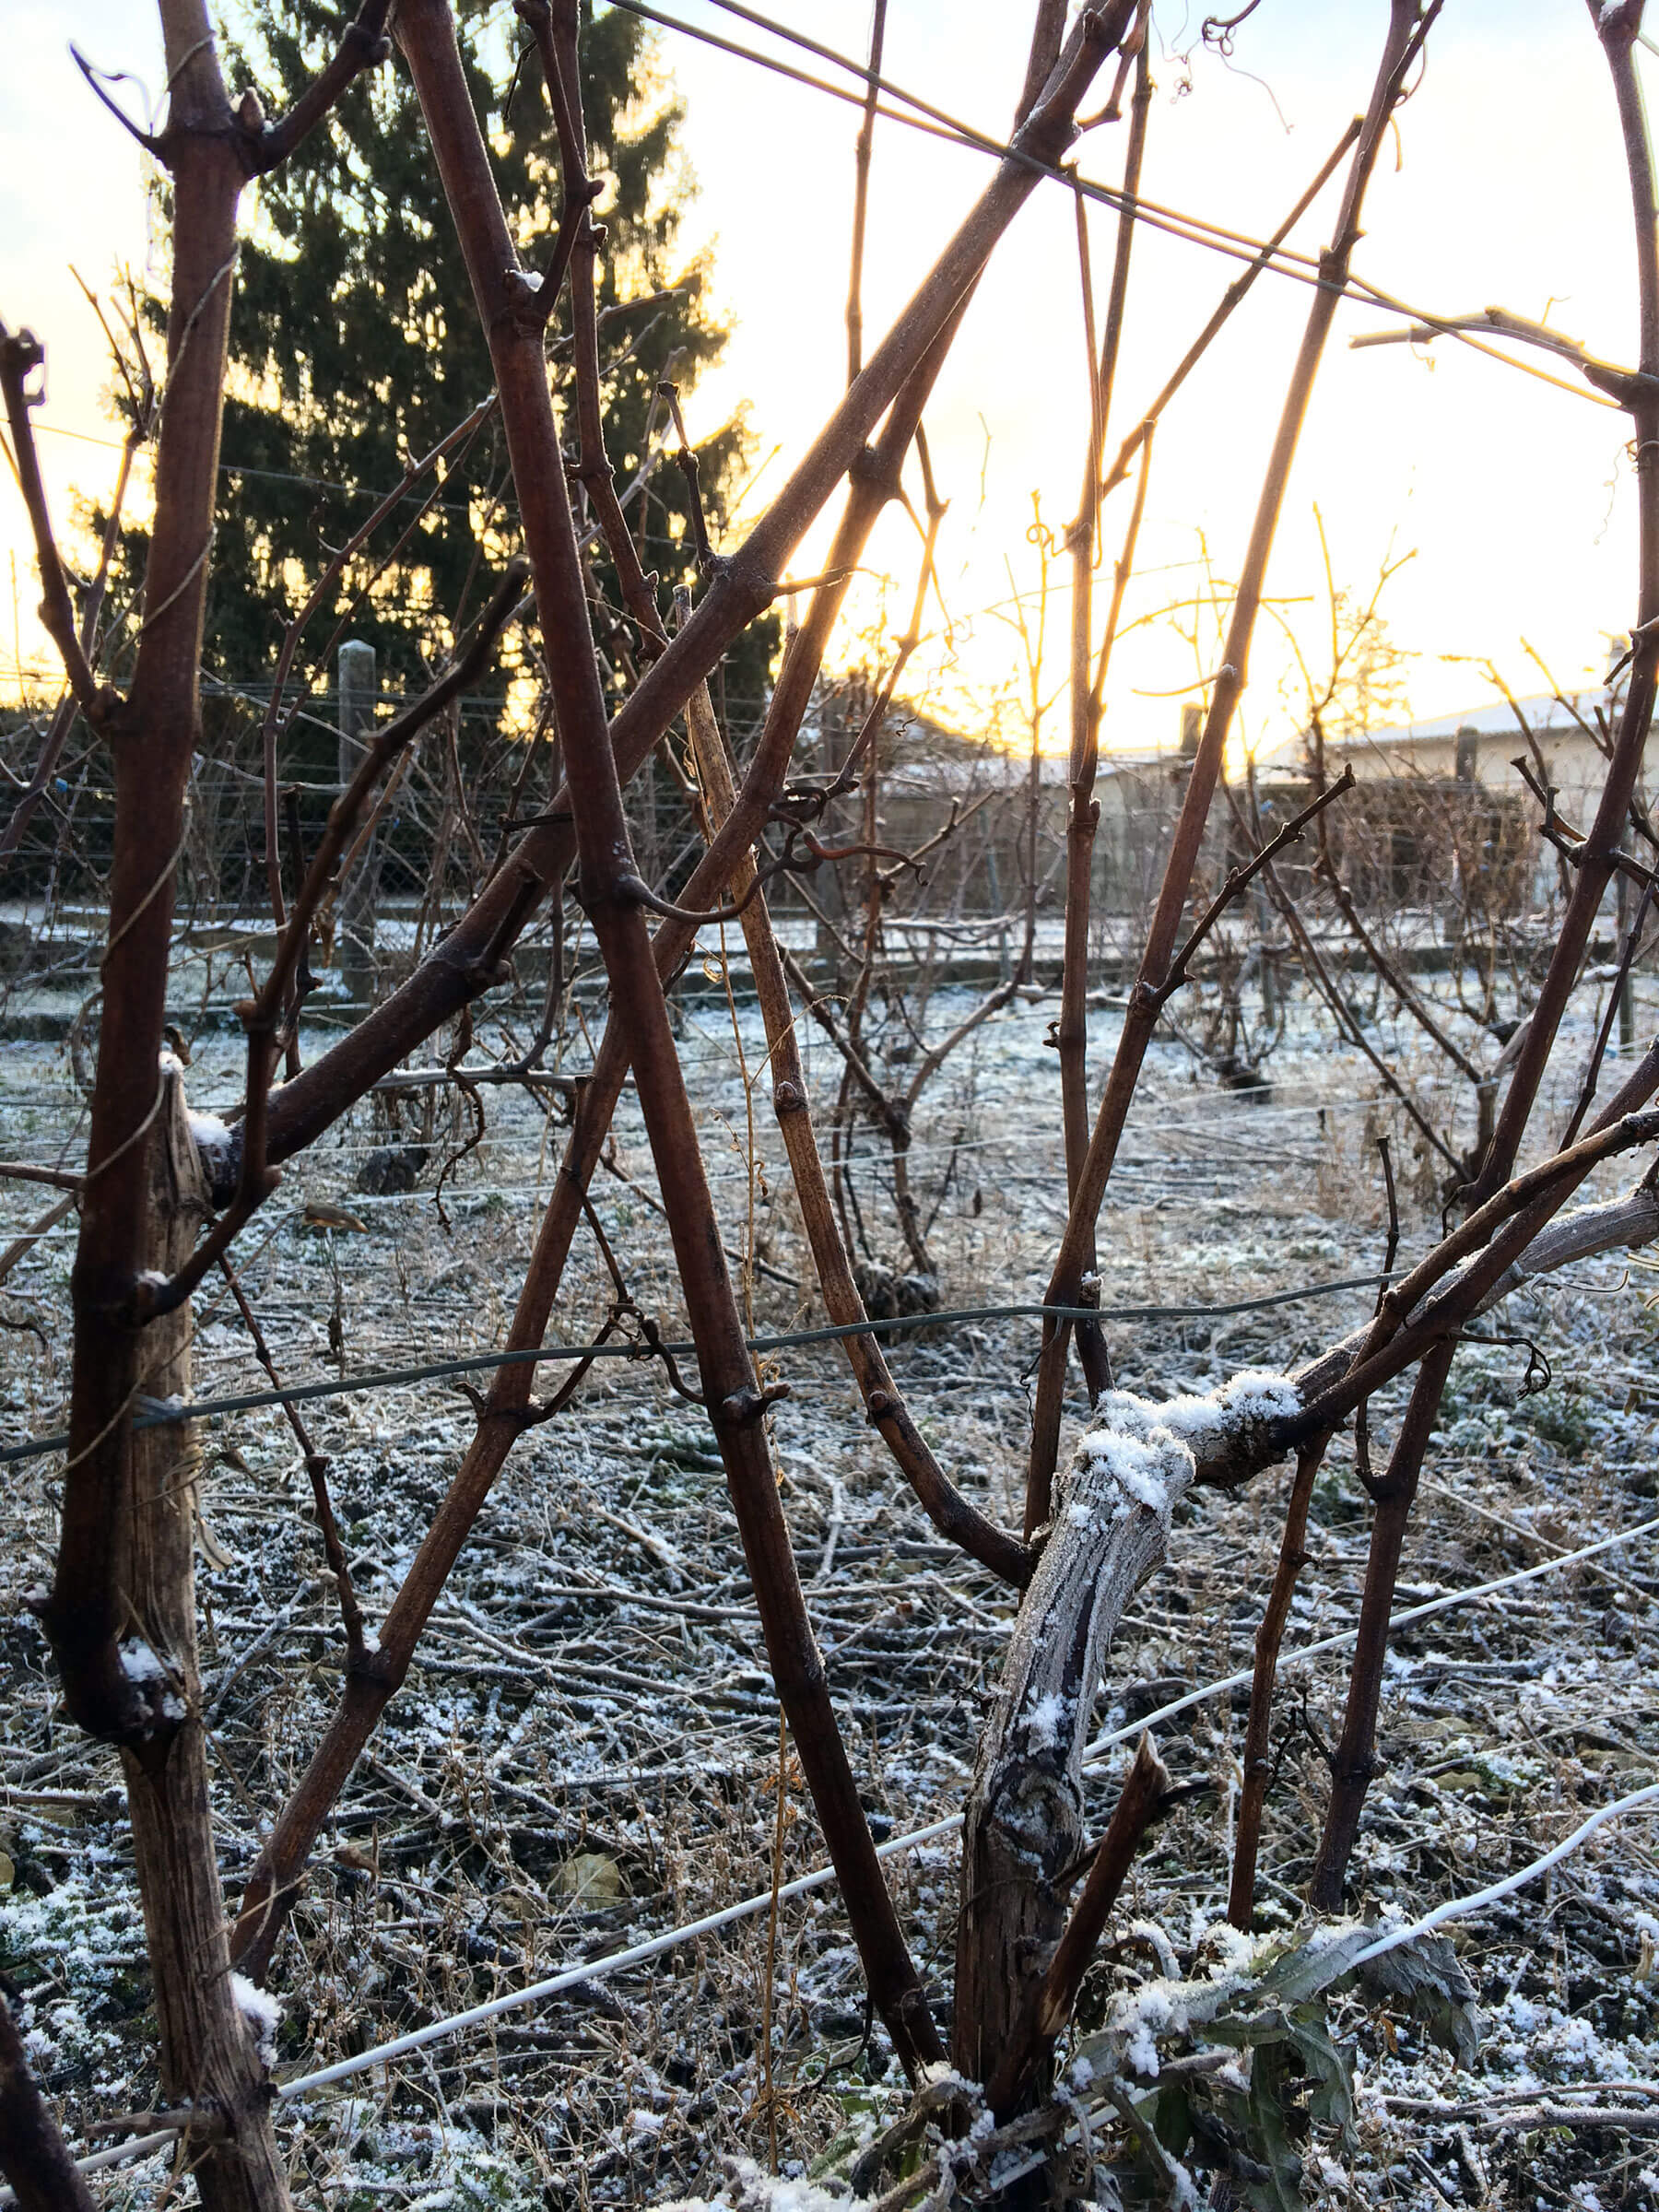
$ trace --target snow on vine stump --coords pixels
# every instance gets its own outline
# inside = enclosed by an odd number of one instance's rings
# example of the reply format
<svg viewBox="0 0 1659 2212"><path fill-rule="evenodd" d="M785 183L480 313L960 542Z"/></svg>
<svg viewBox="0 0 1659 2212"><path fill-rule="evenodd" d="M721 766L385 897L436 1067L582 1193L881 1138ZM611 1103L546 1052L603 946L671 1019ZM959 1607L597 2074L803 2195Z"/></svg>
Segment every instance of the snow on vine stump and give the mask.
<svg viewBox="0 0 1659 2212"><path fill-rule="evenodd" d="M1173 1507L1195 1479L1197 1466L1265 1445L1275 1422L1296 1414L1301 1402L1295 1384L1282 1375L1246 1370L1212 1394L1155 1402L1121 1390L1105 1394L1060 1483L1041 1556L1017 1619L1003 1675L981 1745L965 1819L953 2055L962 2075L983 2082L994 2069L1065 1927L1070 1885L1060 1880L1084 1852L1082 1754L1105 1653L1129 1598L1165 1557Z"/></svg>

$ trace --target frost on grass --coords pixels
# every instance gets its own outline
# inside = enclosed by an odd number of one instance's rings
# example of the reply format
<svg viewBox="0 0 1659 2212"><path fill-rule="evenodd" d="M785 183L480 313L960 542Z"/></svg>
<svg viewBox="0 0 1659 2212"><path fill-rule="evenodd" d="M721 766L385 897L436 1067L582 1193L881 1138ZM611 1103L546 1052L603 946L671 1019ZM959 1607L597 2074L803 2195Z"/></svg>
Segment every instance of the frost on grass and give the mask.
<svg viewBox="0 0 1659 2212"><path fill-rule="evenodd" d="M727 2180L712 2197L678 2197L654 2208L654 2212L845 2212L849 2198L844 2189L838 2194L806 2179L768 2174L752 2159L737 2157L724 2160Z"/></svg>
<svg viewBox="0 0 1659 2212"><path fill-rule="evenodd" d="M28 2001L22 2034L30 2063L50 2089L67 2080L89 2077L95 2091L107 2083L110 2094L118 2094L124 2077L125 2048L122 2030L149 1983L141 1914L135 1892L105 1865L71 1877L41 1897L21 1887L0 1892L0 1968ZM25 1850L37 1846L44 1832L25 1822L19 1839Z"/></svg>
<svg viewBox="0 0 1659 2212"><path fill-rule="evenodd" d="M334 2118L342 2152L321 2196L333 2212L378 2212L390 2204L408 2212L509 2212L541 2201L541 2193L523 2167L487 2141L476 2129L448 2118L443 2124L387 2119L366 2100L348 2100Z"/></svg>

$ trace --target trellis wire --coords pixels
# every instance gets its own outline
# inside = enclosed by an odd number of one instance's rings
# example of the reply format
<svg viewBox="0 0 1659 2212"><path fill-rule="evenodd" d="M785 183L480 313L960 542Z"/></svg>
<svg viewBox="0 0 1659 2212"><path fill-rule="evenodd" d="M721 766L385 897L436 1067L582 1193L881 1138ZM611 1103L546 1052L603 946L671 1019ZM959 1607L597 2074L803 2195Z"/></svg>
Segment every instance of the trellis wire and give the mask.
<svg viewBox="0 0 1659 2212"><path fill-rule="evenodd" d="M695 1346L685 1340L656 1347L609 1341L469 1355L448 1360L205 1399L175 1402L142 1399L132 1428L145 1429L297 1402L342 1396L527 1364L571 1362L602 1359L654 1359L664 1351L676 1359L694 1358ZM1356 1290L1375 1290L1380 1277L1339 1280L1225 1303L1193 1305L1138 1305L1107 1308L1017 1304L960 1309L881 1318L748 1338L748 1348L757 1354L870 1335L990 1320L1036 1318L1109 1321L1138 1321L1218 1318ZM0 1465L41 1457L68 1447L68 1431L0 1447Z"/></svg>
<svg viewBox="0 0 1659 2212"><path fill-rule="evenodd" d="M276 2095L286 2100L341 2079L588 1980L607 1975L770 1908L771 1889L620 1952L563 1971L520 1992L508 1994L276 2087ZM1597 1540L1574 1552L1396 1612L1389 1618L1391 1630L1534 1579L1659 1530L1659 1515L1627 1530ZM1106 1751L1198 1703L1252 1681L1252 1670L1246 1669L1212 1682L1123 1727L1103 1734L1086 1748L1084 1771L1100 1771ZM949 1837L961 1830L963 1816L956 1814L877 1845L877 1856L885 1859ZM1354 1642L1358 1635L1357 1625L1281 1656L1280 1672ZM825 1865L780 1888L780 1900L804 1895L834 1881L834 1868ZM1488 1899L1486 1892L1439 1910L1441 1920L1476 1908ZM1597 1823L1588 1822L1555 1853L1559 1856L1589 1834ZM1601 1817L1609 1818L1618 1806L1609 1806ZM1659 1783L1646 1795L1659 1797Z"/></svg>
<svg viewBox="0 0 1659 2212"><path fill-rule="evenodd" d="M1411 1924L1388 1931L1355 1957L1356 1967L1440 1926L1451 1919L1465 1916L1507 1896L1554 1867L1571 1854L1600 1827L1622 1814L1659 1803L1659 1783L1646 1786L1596 1810L1567 1838L1523 1869L1466 1898L1448 1901Z"/></svg>

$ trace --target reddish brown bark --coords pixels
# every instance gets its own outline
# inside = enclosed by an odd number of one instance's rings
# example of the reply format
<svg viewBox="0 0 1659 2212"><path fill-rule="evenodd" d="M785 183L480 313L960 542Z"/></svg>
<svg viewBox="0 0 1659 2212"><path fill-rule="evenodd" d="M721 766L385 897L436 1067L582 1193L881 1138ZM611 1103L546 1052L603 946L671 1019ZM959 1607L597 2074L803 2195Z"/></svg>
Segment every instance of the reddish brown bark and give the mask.
<svg viewBox="0 0 1659 2212"><path fill-rule="evenodd" d="M21 2037L4 1992L0 1992L0 2168L23 2212L95 2212L95 2203L86 2181L76 2166L29 2065Z"/></svg>
<svg viewBox="0 0 1659 2212"><path fill-rule="evenodd" d="M1389 30L1365 122L1356 147L1333 243L1321 259L1322 287L1316 291L1274 441L1217 677L1114 1060L1072 1198L1070 1216L1046 1293L1046 1303L1064 1308L1076 1305L1092 1250L1098 1217L1157 1018L1159 997L1174 951L1232 719L1245 683L1248 657L1281 508L1321 359L1358 237L1363 197L1411 60L1436 9L1420 16L1415 0L1392 0ZM1069 1333L1065 1324L1045 1324L1027 1483L1026 1534L1046 1522L1059 1445Z"/></svg>

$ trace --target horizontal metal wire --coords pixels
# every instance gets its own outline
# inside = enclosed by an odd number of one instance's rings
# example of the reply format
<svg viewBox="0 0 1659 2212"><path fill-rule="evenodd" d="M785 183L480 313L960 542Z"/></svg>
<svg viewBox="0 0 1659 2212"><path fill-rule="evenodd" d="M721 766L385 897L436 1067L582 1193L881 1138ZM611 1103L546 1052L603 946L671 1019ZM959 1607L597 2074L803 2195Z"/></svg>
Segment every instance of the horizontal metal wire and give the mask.
<svg viewBox="0 0 1659 2212"><path fill-rule="evenodd" d="M695 1345L685 1340L651 1347L634 1342L608 1341L477 1354L407 1368L383 1370L206 1399L162 1402L140 1397L132 1426L136 1430L225 1414L392 1388L522 1365L575 1362L591 1359L656 1359L664 1351L677 1360L695 1359ZM1383 1278L1374 1275L1329 1282L1241 1300L1191 1305L1134 1305L1108 1308L1020 1303L924 1312L747 1338L748 1349L757 1354L849 1338L972 1322L1016 1319L1119 1322L1218 1318L1357 1290L1374 1291ZM25 1461L65 1449L71 1441L67 1431L0 1447L0 1464Z"/></svg>

